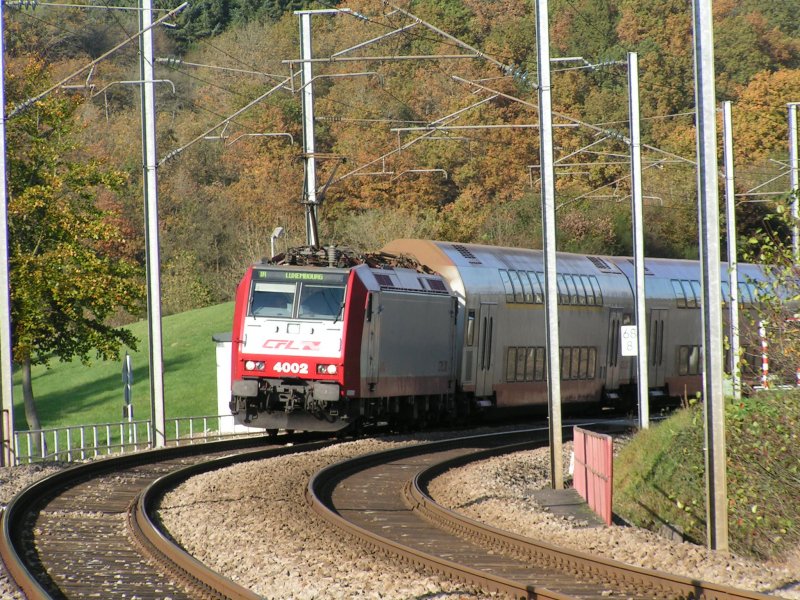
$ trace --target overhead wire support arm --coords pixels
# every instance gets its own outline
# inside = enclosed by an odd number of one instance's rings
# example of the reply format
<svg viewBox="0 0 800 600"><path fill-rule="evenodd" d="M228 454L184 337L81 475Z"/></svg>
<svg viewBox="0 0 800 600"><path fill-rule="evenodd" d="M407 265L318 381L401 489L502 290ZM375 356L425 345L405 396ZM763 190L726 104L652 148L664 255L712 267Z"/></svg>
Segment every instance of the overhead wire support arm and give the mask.
<svg viewBox="0 0 800 600"><path fill-rule="evenodd" d="M380 56L340 57L329 57L305 59L288 59L281 62L292 65L299 63L324 63L347 62L364 62L387 61L418 60L457 59L467 59L484 58L479 55L454 54L456 55L396 55Z"/></svg>
<svg viewBox="0 0 800 600"><path fill-rule="evenodd" d="M292 77L288 77L260 96L241 108L231 115L196 137L186 144L168 153L159 161L158 166L162 166L164 163L202 139L206 139L208 135L222 126L224 126L260 102L279 89L284 88Z"/></svg>
<svg viewBox="0 0 800 600"><path fill-rule="evenodd" d="M394 36L395 35L402 33L412 28L417 26L420 22L414 22L410 24L383 35L377 37L367 41L363 42L351 47L332 54L332 57L339 57L343 55L366 47Z"/></svg>
<svg viewBox="0 0 800 600"><path fill-rule="evenodd" d="M389 156L396 154L416 143L422 140L430 138L437 130L435 128L425 131L415 138L386 153L381 156L358 167L341 176L331 183L336 183L350 176L358 174L365 169L379 162L383 161L385 171L385 159ZM494 95L482 99L466 107L460 109L435 121L430 124L432 126L445 121L449 122L458 118L464 113L493 100L498 96Z"/></svg>
<svg viewBox="0 0 800 600"><path fill-rule="evenodd" d="M460 47L475 53L475 58L482 58L494 64L506 73L513 71L513 67L509 66L486 54L474 47L451 35L405 10L395 5L390 5L393 10L400 13L445 38L451 41Z"/></svg>
<svg viewBox="0 0 800 600"><path fill-rule="evenodd" d="M617 131L610 130L588 123L584 122L564 114L553 111L553 115L584 127L604 135L618 139L628 145L630 145L630 138ZM449 76L455 80L481 89L485 91L528 106L538 111L537 105L512 95L504 93L474 81L454 75ZM673 159L695 166L696 162L653 146L642 144L642 148L657 152Z"/></svg>
<svg viewBox="0 0 800 600"><path fill-rule="evenodd" d="M283 76L275 74L252 70L242 69L230 67L224 67L216 65L211 65L186 61L182 59L171 57L157 57L156 62L165 64L170 67L175 68L182 66L215 70L248 75L256 75L270 78L276 80L284 80Z"/></svg>
<svg viewBox="0 0 800 600"><path fill-rule="evenodd" d="M294 138L291 133L285 132L268 132L260 133L255 132L251 133L242 133L236 136L224 145L229 146L246 137L288 137L291 145L295 144Z"/></svg>
<svg viewBox="0 0 800 600"><path fill-rule="evenodd" d="M445 169L439 168L420 168L416 169L411 169L403 170L389 181L394 181L398 179L404 175L410 173L430 173L437 172L442 173L445 180L449 179L448 173Z"/></svg>
<svg viewBox="0 0 800 600"><path fill-rule="evenodd" d="M118 50L134 41L138 40L141 35L155 27L184 9L190 4L186 2L171 10L147 27L143 28L123 42L117 45L83 67L64 78L54 85L35 96L24 101L16 107L8 114L7 118L11 118L17 114L29 108L55 90L61 87L75 77L92 68L97 64Z"/></svg>
<svg viewBox="0 0 800 600"><path fill-rule="evenodd" d="M135 85L149 83L169 83L172 89L173 94L176 94L176 89L174 84L171 80L167 79L141 80L123 80L111 82L99 90L93 93L91 97L95 97L104 92L114 85Z"/></svg>
<svg viewBox="0 0 800 600"><path fill-rule="evenodd" d="M369 71L367 72L343 73L327 74L317 75L313 77L307 82L298 88L293 88L293 80L291 91L294 93L301 91L318 79L327 78L361 77L366 76L374 76L378 77L383 85L383 75L374 71Z"/></svg>
<svg viewBox="0 0 800 600"><path fill-rule="evenodd" d="M48 2L41 2L37 0L14 0L3 3L10 7L35 8L38 6L47 6L64 8L96 9L114 11L140 11L142 8L136 7L116 6L62 3ZM163 12L167 9L153 9L154 12Z"/></svg>

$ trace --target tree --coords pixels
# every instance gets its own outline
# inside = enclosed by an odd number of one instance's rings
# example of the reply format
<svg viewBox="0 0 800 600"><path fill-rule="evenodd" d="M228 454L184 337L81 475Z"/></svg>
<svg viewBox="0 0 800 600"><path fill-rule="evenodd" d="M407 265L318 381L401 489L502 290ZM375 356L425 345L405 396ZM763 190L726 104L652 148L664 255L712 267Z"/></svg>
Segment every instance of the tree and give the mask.
<svg viewBox="0 0 800 600"><path fill-rule="evenodd" d="M140 267L125 257L124 240L108 214L96 207L96 195L103 189L115 190L125 182L121 175L97 162L83 160L72 138L77 99L51 94L8 122L9 249L13 354L15 362L21 366L26 419L31 429L40 429L31 383L31 364L47 364L55 355L64 362L76 358L87 363L93 350L102 359L118 358L121 344L135 348L136 340L130 331L108 325L106 320L120 309L134 314L140 311L144 295ZM41 63L30 60L19 73L9 73L7 90L12 103L31 96L47 77Z"/></svg>
<svg viewBox="0 0 800 600"><path fill-rule="evenodd" d="M743 347L759 348L761 344L759 329L763 326L769 343L769 363L771 376L783 382L794 382L800 360L800 328L798 324L798 303L800 299L800 268L795 261L791 238L791 230L796 221L792 216L789 206L792 200L791 194L786 202L776 202L774 212L767 215L764 219L762 227L752 232L743 249L744 261L760 264L769 277L762 281L750 282L755 291L753 309L744 314L751 324L743 338ZM753 370L757 372L760 361L755 360L757 366Z"/></svg>

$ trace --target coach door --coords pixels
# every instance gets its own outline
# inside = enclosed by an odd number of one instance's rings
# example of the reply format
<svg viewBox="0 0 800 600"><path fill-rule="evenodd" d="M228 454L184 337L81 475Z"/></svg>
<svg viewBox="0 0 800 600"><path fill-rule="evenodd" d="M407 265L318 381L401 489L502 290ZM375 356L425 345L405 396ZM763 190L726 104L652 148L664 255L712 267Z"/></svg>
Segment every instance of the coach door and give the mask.
<svg viewBox="0 0 800 600"><path fill-rule="evenodd" d="M647 332L648 342L648 365L649 387L663 387L665 383L664 347L665 327L668 313L667 309L652 309L650 312L650 318Z"/></svg>
<svg viewBox="0 0 800 600"><path fill-rule="evenodd" d="M492 395L493 389L492 370L495 359L495 328L497 305L481 303L479 311L479 332L476 356L477 361L475 394L479 397Z"/></svg>
<svg viewBox="0 0 800 600"><path fill-rule="evenodd" d="M617 390L619 386L621 349L620 340L623 310L611 308L609 316L606 355L606 364L605 385L607 390Z"/></svg>
<svg viewBox="0 0 800 600"><path fill-rule="evenodd" d="M368 341L367 368L366 379L372 391L378 383L380 360L380 319L376 316L380 311L380 293L369 293L367 303L366 325L368 333Z"/></svg>

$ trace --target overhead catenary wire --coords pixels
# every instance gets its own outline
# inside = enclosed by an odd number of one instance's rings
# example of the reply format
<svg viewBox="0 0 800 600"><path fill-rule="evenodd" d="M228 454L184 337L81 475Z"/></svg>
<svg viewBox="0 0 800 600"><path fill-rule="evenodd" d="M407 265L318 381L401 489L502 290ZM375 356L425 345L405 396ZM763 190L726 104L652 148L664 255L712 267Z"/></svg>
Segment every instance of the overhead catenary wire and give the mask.
<svg viewBox="0 0 800 600"><path fill-rule="evenodd" d="M96 59L85 65L37 95L24 101L9 112L7 118L12 118L17 114L29 108L55 90L74 78L88 70L98 63L104 60L109 56L130 43L134 38L129 38L106 52ZM168 18L181 11L188 5L188 2L184 2L161 17L148 26L140 30L137 35L139 35L155 27Z"/></svg>

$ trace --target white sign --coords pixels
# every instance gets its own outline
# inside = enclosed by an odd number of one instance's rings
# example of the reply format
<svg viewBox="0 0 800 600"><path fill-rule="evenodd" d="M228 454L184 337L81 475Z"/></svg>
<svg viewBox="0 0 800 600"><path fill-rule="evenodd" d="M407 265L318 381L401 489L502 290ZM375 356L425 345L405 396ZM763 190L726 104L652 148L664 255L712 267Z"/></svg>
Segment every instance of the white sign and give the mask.
<svg viewBox="0 0 800 600"><path fill-rule="evenodd" d="M621 356L637 356L638 352L637 351L638 344L637 343L637 326L633 325L623 325L621 328Z"/></svg>

